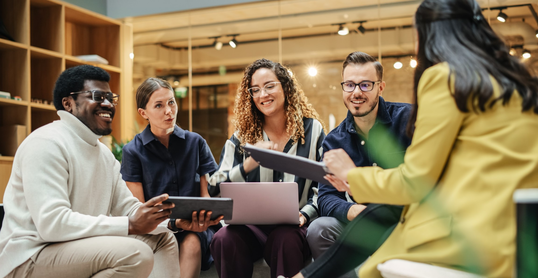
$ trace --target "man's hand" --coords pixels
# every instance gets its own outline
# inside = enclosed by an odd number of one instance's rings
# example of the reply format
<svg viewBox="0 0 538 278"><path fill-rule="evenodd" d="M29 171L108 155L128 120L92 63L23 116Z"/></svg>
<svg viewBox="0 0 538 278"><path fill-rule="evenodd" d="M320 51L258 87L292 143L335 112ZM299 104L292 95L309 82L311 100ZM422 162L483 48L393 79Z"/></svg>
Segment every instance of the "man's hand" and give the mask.
<svg viewBox="0 0 538 278"><path fill-rule="evenodd" d="M366 207L366 206L359 204L353 204L349 209L347 215L347 219L350 221L354 220Z"/></svg>
<svg viewBox="0 0 538 278"><path fill-rule="evenodd" d="M168 218L171 213L171 209L174 207L174 203L167 203L163 204L162 202L168 199L168 194L162 194L151 199L141 205L136 212L129 217L129 234L146 234L154 230L160 223Z"/></svg>
<svg viewBox="0 0 538 278"><path fill-rule="evenodd" d="M223 218L222 215L213 220L211 220L212 211L201 210L199 216L196 211L193 211L192 216L192 220L180 219L176 219L176 225L177 227L187 231L197 232L201 232L206 230L210 226L218 224Z"/></svg>

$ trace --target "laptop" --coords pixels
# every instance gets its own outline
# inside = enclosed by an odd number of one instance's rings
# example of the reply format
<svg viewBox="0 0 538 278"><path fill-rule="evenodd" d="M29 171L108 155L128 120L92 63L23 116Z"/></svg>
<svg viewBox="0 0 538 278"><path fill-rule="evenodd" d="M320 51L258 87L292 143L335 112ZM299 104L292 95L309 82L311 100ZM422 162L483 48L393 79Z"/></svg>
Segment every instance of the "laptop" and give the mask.
<svg viewBox="0 0 538 278"><path fill-rule="evenodd" d="M299 210L298 185L294 182L221 182L220 187L221 197L229 198L233 198L233 211L231 220L225 220L225 224L261 225L284 224L299 224Z"/></svg>

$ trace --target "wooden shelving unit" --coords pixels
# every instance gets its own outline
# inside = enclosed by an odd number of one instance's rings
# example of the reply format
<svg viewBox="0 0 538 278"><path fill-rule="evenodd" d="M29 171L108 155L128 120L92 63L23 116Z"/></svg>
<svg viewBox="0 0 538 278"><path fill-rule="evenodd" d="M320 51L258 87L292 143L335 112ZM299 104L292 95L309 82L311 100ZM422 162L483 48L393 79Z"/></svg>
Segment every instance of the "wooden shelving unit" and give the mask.
<svg viewBox="0 0 538 278"><path fill-rule="evenodd" d="M132 32L130 26L126 26L121 22L58 0L0 0L0 17L10 35L15 41L0 38L0 91L10 92L12 97L19 96L22 100L0 98L0 126L15 125L25 125L27 135L38 128L58 119L55 108L52 104L54 84L60 73L68 68L85 64L98 66L106 70L111 76L110 86L112 91L120 95L120 105L117 106L112 135L117 138L125 138L125 128L121 128L122 118L121 105L132 106L132 96L125 97L129 104L121 97L124 92L131 93L131 73L124 74L124 67L130 68L130 60L128 56L132 47ZM0 203L3 203L3 194L11 173L13 156L0 156ZM110 63L107 65L87 62L75 56L96 54L106 59ZM132 108L123 108L131 113L124 118L132 118ZM15 134L0 134L0 138L6 138ZM37 104L35 100L41 100Z"/></svg>

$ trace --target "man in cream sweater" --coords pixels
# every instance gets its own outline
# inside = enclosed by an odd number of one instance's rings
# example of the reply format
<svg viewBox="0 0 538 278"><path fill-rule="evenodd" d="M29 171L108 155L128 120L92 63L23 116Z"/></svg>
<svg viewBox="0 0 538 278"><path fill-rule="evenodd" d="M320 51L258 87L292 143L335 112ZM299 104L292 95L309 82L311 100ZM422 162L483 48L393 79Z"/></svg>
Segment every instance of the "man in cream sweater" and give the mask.
<svg viewBox="0 0 538 278"><path fill-rule="evenodd" d="M145 203L140 203L129 191L120 175L120 165L107 147L99 142L99 136L110 134L118 96L110 92L109 75L103 69L87 65L67 69L59 76L54 89L54 104L61 119L36 130L29 135L20 146L15 156L11 176L4 195L5 217L0 236L0 277L149 277L179 277L178 253L174 236L168 230L166 222L173 204L161 204L169 197L165 194L154 198Z"/></svg>

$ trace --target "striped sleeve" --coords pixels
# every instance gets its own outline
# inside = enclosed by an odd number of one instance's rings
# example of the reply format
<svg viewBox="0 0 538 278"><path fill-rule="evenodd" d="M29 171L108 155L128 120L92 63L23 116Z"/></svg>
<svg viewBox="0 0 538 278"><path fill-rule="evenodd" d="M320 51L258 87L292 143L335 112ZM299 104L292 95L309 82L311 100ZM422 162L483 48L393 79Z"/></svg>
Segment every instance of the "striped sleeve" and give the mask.
<svg viewBox="0 0 538 278"><path fill-rule="evenodd" d="M210 178L208 182L209 192L211 196L218 196L220 193L220 183L233 181L234 182L244 182L245 180L246 174L243 168L243 156L240 152L240 142L234 134L225 144L221 153L220 160L220 165L218 169Z"/></svg>

